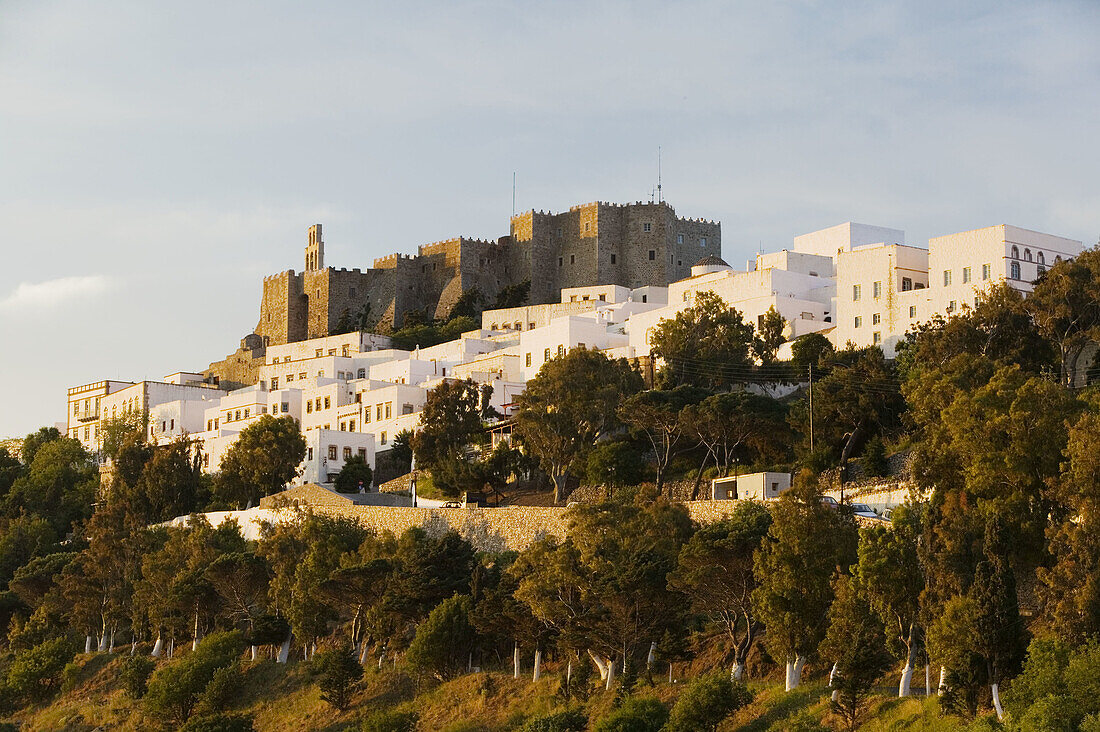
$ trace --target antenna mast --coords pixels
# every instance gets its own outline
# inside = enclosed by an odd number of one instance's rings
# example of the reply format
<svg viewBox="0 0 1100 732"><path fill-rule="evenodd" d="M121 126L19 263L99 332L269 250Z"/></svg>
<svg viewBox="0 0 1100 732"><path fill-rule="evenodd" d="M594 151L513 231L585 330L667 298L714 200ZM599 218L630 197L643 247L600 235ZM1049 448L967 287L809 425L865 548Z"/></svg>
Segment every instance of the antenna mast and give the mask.
<svg viewBox="0 0 1100 732"><path fill-rule="evenodd" d="M663 203L662 188L661 165L661 145L658 148L658 176L657 193L658 203Z"/></svg>
<svg viewBox="0 0 1100 732"><path fill-rule="evenodd" d="M512 198L512 217L514 217L516 213L516 173L514 170L513 175Z"/></svg>

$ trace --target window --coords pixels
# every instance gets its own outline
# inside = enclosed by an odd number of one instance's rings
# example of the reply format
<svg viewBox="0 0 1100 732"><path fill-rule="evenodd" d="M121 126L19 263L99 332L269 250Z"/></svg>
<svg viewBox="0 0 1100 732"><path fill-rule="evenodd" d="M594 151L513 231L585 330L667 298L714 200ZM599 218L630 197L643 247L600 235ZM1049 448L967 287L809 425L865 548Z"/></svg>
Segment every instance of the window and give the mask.
<svg viewBox="0 0 1100 732"><path fill-rule="evenodd" d="M351 433L356 431L356 426L355 421L356 420L352 419L348 421L348 429Z"/></svg>
<svg viewBox="0 0 1100 732"><path fill-rule="evenodd" d="M564 346L563 344L559 344L557 348L557 356L560 357L564 355L565 351Z"/></svg>
<svg viewBox="0 0 1100 732"><path fill-rule="evenodd" d="M247 419L250 417L250 409L245 409L244 412L244 418Z"/></svg>
<svg viewBox="0 0 1100 732"><path fill-rule="evenodd" d="M387 444L387 433L384 431L380 433L380 443L383 444Z"/></svg>
<svg viewBox="0 0 1100 732"><path fill-rule="evenodd" d="M299 380L304 380L308 378L308 374L305 372L301 372L297 375Z"/></svg>
<svg viewBox="0 0 1100 732"><path fill-rule="evenodd" d="M972 267L964 267L962 271L962 282L965 284L971 282L971 277Z"/></svg>
<svg viewBox="0 0 1100 732"><path fill-rule="evenodd" d="M390 419L392 415L392 402L385 402L385 418Z"/></svg>
<svg viewBox="0 0 1100 732"><path fill-rule="evenodd" d="M642 303L647 303L647 295L643 294L642 297Z"/></svg>
<svg viewBox="0 0 1100 732"><path fill-rule="evenodd" d="M943 275L943 285L946 287L952 284L952 270L944 270Z"/></svg>
<svg viewBox="0 0 1100 732"><path fill-rule="evenodd" d="M550 348L546 348L545 350L544 348L544 353L543 358L544 362L550 360L551 356L551 352Z"/></svg>
<svg viewBox="0 0 1100 732"><path fill-rule="evenodd" d="M1010 279L1020 280L1020 267L1019 263L1015 261L1011 263L1010 270Z"/></svg>
<svg viewBox="0 0 1100 732"><path fill-rule="evenodd" d="M677 244L683 244L684 242L684 238L683 234L677 234L676 241L677 239Z"/></svg>
<svg viewBox="0 0 1100 732"><path fill-rule="evenodd" d="M1024 253L1024 257L1025 261L1031 262L1032 260L1032 253L1030 249L1026 248L1025 247Z"/></svg>
<svg viewBox="0 0 1100 732"><path fill-rule="evenodd" d="M369 405L363 410L364 420L364 424L369 424L371 421L371 409Z"/></svg>
<svg viewBox="0 0 1100 732"><path fill-rule="evenodd" d="M325 409L331 408L330 407L330 397L326 396L325 398L324 396L324 405Z"/></svg>
<svg viewBox="0 0 1100 732"><path fill-rule="evenodd" d="M531 367L532 363L532 354L529 352L525 354L525 366L527 367Z"/></svg>
<svg viewBox="0 0 1100 732"><path fill-rule="evenodd" d="M282 411L284 414L289 412L289 403L287 402L283 402L282 405Z"/></svg>
<svg viewBox="0 0 1100 732"><path fill-rule="evenodd" d="M336 354L336 349L334 348L327 351L327 355L331 356L335 356Z"/></svg>
<svg viewBox="0 0 1100 732"><path fill-rule="evenodd" d="M358 452L359 457L365 460L367 456L367 452L365 448L360 448L359 447Z"/></svg>
<svg viewBox="0 0 1100 732"><path fill-rule="evenodd" d="M647 232L645 233L651 232L651 223L646 222L648 223L643 223L643 232Z"/></svg>
<svg viewBox="0 0 1100 732"><path fill-rule="evenodd" d="M1045 265L1045 257L1043 253L1044 252L1039 251L1037 254L1037 262L1041 265Z"/></svg>
<svg viewBox="0 0 1100 732"><path fill-rule="evenodd" d="M279 381L278 377L272 377L271 382L271 390L277 390L279 387Z"/></svg>
<svg viewBox="0 0 1100 732"><path fill-rule="evenodd" d="M853 301L859 301L861 298L861 285L855 284L853 287L853 293L852 297Z"/></svg>
<svg viewBox="0 0 1100 732"><path fill-rule="evenodd" d="M347 421L343 421L339 423L339 430L343 432L347 431Z"/></svg>
<svg viewBox="0 0 1100 732"><path fill-rule="evenodd" d="M84 431L84 440L87 440L86 441L90 439L90 427L85 426Z"/></svg>
<svg viewBox="0 0 1100 732"><path fill-rule="evenodd" d="M952 300L953 301L949 301L947 308L947 313L951 313L955 311L957 306L956 301Z"/></svg>
<svg viewBox="0 0 1100 732"><path fill-rule="evenodd" d="M706 247L707 245L707 240L704 236L703 238L700 238L699 243L701 247Z"/></svg>
<svg viewBox="0 0 1100 732"><path fill-rule="evenodd" d="M360 368L357 372L357 378L361 379L366 378L366 370L362 368Z"/></svg>
<svg viewBox="0 0 1100 732"><path fill-rule="evenodd" d="M323 349L316 349L315 353L315 357L322 357L324 352Z"/></svg>
<svg viewBox="0 0 1100 732"><path fill-rule="evenodd" d="M320 411L322 407L322 399L321 397L317 397L315 401L315 410Z"/></svg>
<svg viewBox="0 0 1100 732"><path fill-rule="evenodd" d="M860 316L855 316L854 321L854 327L859 329L862 325L862 317Z"/></svg>
<svg viewBox="0 0 1100 732"><path fill-rule="evenodd" d="M874 281L872 288L872 295L874 299L879 299L881 296L881 281Z"/></svg>
<svg viewBox="0 0 1100 732"><path fill-rule="evenodd" d="M1037 276L1045 274L1046 270L1046 267L1042 265L1037 265Z"/></svg>
<svg viewBox="0 0 1100 732"><path fill-rule="evenodd" d="M991 265L987 263L982 265L982 280L985 281L990 279L991 271Z"/></svg>
<svg viewBox="0 0 1100 732"><path fill-rule="evenodd" d="M235 410L234 413L234 420L238 420L241 419L241 414L240 410Z"/></svg>
<svg viewBox="0 0 1100 732"><path fill-rule="evenodd" d="M879 345L882 341L881 332L877 331L873 333L873 345Z"/></svg>
<svg viewBox="0 0 1100 732"><path fill-rule="evenodd" d="M903 292L910 291L913 289L912 279L908 277L903 277L902 280L902 288L901 288Z"/></svg>
<svg viewBox="0 0 1100 732"><path fill-rule="evenodd" d="M600 294L597 298L601 301L606 301L606 295L604 294Z"/></svg>
<svg viewBox="0 0 1100 732"><path fill-rule="evenodd" d="M1015 259L1019 259L1019 251L1018 247L1014 245L1014 246L1011 247L1011 258Z"/></svg>
<svg viewBox="0 0 1100 732"><path fill-rule="evenodd" d="M562 267L563 265L563 257L559 257L558 260L559 267Z"/></svg>
<svg viewBox="0 0 1100 732"><path fill-rule="evenodd" d="M917 309L916 306L910 306L909 309L909 318L912 319L916 317L916 313Z"/></svg>
<svg viewBox="0 0 1100 732"><path fill-rule="evenodd" d="M337 445L328 445L328 458L334 461L337 457Z"/></svg>
<svg viewBox="0 0 1100 732"><path fill-rule="evenodd" d="M306 412L308 413L312 413L313 409L312 410L313 404L312 400L306 402Z"/></svg>
<svg viewBox="0 0 1100 732"><path fill-rule="evenodd" d="M345 461L350 459L352 456L352 448L347 446L343 448L343 458Z"/></svg>
<svg viewBox="0 0 1100 732"><path fill-rule="evenodd" d="M376 405L376 420L380 422L383 418L383 405L380 403Z"/></svg>
<svg viewBox="0 0 1100 732"><path fill-rule="evenodd" d="M874 313L872 316L872 324L875 325L879 325L881 322L881 315L878 313Z"/></svg>
<svg viewBox="0 0 1100 732"><path fill-rule="evenodd" d="M656 254L655 250L649 250L648 253L648 257L650 261L655 261L655 254Z"/></svg>
<svg viewBox="0 0 1100 732"><path fill-rule="evenodd" d="M213 420L208 418L207 423L207 431L211 431L213 428Z"/></svg>
<svg viewBox="0 0 1100 732"><path fill-rule="evenodd" d="M616 258L616 254L612 253L610 256L610 262L612 265L616 264L617 260Z"/></svg>
<svg viewBox="0 0 1100 732"><path fill-rule="evenodd" d="M590 222L586 222L584 228L585 232L591 231L590 230L591 226Z"/></svg>
<svg viewBox="0 0 1100 732"><path fill-rule="evenodd" d="M528 325L528 329L535 329L536 327L536 323L534 322L529 322Z"/></svg>
<svg viewBox="0 0 1100 732"><path fill-rule="evenodd" d="M570 257L570 265L575 264L575 255L571 254Z"/></svg>
<svg viewBox="0 0 1100 732"><path fill-rule="evenodd" d="M294 374L287 374L286 377L286 382L292 382L294 379Z"/></svg>

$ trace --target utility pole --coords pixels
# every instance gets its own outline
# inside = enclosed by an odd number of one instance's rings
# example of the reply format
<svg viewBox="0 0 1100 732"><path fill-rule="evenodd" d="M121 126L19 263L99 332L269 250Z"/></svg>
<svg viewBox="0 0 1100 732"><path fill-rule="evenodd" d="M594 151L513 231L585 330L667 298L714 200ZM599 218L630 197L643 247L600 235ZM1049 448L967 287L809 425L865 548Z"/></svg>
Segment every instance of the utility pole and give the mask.
<svg viewBox="0 0 1100 732"><path fill-rule="evenodd" d="M814 447L813 412L813 392L812 369L812 362L809 365L809 435L811 454L813 453Z"/></svg>

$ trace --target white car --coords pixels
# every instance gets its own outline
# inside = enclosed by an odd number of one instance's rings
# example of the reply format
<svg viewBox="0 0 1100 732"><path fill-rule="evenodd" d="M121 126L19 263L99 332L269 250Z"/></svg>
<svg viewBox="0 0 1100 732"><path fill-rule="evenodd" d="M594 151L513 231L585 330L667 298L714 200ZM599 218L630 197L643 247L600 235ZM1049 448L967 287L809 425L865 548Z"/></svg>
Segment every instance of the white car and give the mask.
<svg viewBox="0 0 1100 732"><path fill-rule="evenodd" d="M872 509L868 504L862 503L851 503L849 506L855 516L859 518L874 519L881 520L881 516Z"/></svg>

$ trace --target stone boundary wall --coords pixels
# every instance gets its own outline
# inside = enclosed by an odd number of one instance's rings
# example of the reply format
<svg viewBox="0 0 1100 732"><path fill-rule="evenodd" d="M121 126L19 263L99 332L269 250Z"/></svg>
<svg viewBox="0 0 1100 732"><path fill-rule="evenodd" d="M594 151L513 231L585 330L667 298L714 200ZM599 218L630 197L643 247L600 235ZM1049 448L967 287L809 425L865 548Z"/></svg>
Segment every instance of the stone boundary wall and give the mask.
<svg viewBox="0 0 1100 732"><path fill-rule="evenodd" d="M305 485L262 499L260 508L291 511L294 507L309 508L319 514L350 518L377 532L389 531L399 535L410 528L422 528L432 537L454 529L478 550L496 552L508 550L522 551L533 543L549 536L565 538L569 521L569 509L565 507L546 507L516 506L496 508L411 508L355 505L351 500L314 485ZM691 501L683 504L692 520L701 524L713 523L731 515L739 501Z"/></svg>

